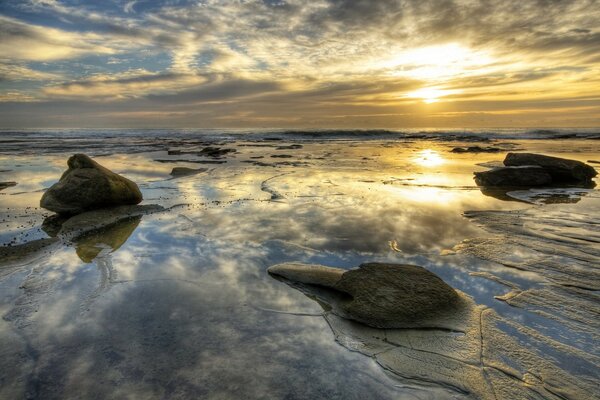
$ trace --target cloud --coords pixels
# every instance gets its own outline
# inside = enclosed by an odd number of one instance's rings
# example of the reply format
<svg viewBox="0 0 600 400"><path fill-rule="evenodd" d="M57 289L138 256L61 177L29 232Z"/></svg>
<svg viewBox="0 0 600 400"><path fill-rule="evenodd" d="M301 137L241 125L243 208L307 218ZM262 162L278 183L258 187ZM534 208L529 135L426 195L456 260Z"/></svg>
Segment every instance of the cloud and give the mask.
<svg viewBox="0 0 600 400"><path fill-rule="evenodd" d="M228 101L244 109L235 111L261 120L302 120L301 112L309 112L314 119L312 108L321 106L323 122L340 115L397 115L417 112L411 120L422 118L428 111L454 113L460 104L496 98L505 110L525 100L584 98L598 88L597 72L600 62L600 13L593 0L508 2L458 0L382 1L319 0L311 1L213 0L154 3L125 1L101 5L91 2L70 3L46 0L32 0L17 7L19 17L0 16L0 76L13 82L36 79L42 84L27 93L41 101L69 99L115 101L135 98L140 108L166 101L184 106L186 102ZM422 101L407 94L434 88L444 97L427 111L415 104ZM253 87L253 102L237 95ZM86 60L83 66L75 60L104 54L105 59ZM42 72L33 62L50 63ZM282 104L297 106L296 115ZM229 80L230 84L215 83L214 79ZM53 66L61 73L49 73ZM376 118L363 121L370 125ZM242 85L237 92L231 86Z"/></svg>
<svg viewBox="0 0 600 400"><path fill-rule="evenodd" d="M0 16L0 53L4 59L8 59L12 61L53 61L74 58L90 54L115 54L117 50L109 47L104 44L101 36L89 33L72 33L57 29L23 23L14 19Z"/></svg>

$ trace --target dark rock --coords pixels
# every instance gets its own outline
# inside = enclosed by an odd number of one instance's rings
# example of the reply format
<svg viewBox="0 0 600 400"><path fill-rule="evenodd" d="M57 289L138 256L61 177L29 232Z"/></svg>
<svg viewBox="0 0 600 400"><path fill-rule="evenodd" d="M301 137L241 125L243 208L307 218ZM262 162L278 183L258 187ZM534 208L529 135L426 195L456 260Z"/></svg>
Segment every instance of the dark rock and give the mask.
<svg viewBox="0 0 600 400"><path fill-rule="evenodd" d="M303 145L299 144L293 144L289 145L285 145L276 147L276 150L280 150L295 149L299 149L303 148Z"/></svg>
<svg viewBox="0 0 600 400"><path fill-rule="evenodd" d="M75 240L88 233L103 229L126 220L138 218L145 215L164 211L164 207L157 205L129 205L96 210L85 212L72 217L63 223L57 237L67 241Z"/></svg>
<svg viewBox="0 0 600 400"><path fill-rule="evenodd" d="M502 149L495 147L486 147L474 146L470 146L468 147L456 147L451 150L451 152L456 153L496 153L502 151Z"/></svg>
<svg viewBox="0 0 600 400"><path fill-rule="evenodd" d="M554 182L571 182L586 181L590 180L598 174L592 166L579 161L529 153L508 153L504 161L504 165L509 166L536 166L544 168L551 176Z"/></svg>
<svg viewBox="0 0 600 400"><path fill-rule="evenodd" d="M223 149L218 147L204 147L198 154L202 156L217 158L224 156L232 152L236 152L236 150L234 149L227 148Z"/></svg>
<svg viewBox="0 0 600 400"><path fill-rule="evenodd" d="M117 174L100 165L84 154L76 154L68 159L68 168L57 183L48 189L44 194L40 202L41 207L62 214L76 214L91 210L122 205L132 205L140 203L143 198L138 186L132 181Z"/></svg>
<svg viewBox="0 0 600 400"><path fill-rule="evenodd" d="M275 155L271 155L271 158L293 158L293 156L292 155L284 154L277 154Z"/></svg>
<svg viewBox="0 0 600 400"><path fill-rule="evenodd" d="M167 154L170 155L181 155L182 153L182 151L180 150L168 150Z"/></svg>
<svg viewBox="0 0 600 400"><path fill-rule="evenodd" d="M207 171L207 169L206 168L202 168L196 169L184 167L174 167L171 172L170 175L171 175L175 177L180 177L193 175Z"/></svg>
<svg viewBox="0 0 600 400"><path fill-rule="evenodd" d="M366 263L353 270L346 270L315 265L297 264L282 264L273 266L268 269L269 273L299 284L319 286L333 291L327 299L335 313L345 318L352 319L373 327L387 328L431 327L436 325L435 321L443 320L450 310L460 306L461 299L457 292L436 275L419 266L377 263Z"/></svg>
<svg viewBox="0 0 600 400"><path fill-rule="evenodd" d="M197 160L187 159L183 160L163 159L156 159L153 161L163 163L180 163L178 162L186 163L207 164L223 164L227 162L228 161L222 160Z"/></svg>
<svg viewBox="0 0 600 400"><path fill-rule="evenodd" d="M0 182L0 190L7 189L5 188L11 187L17 185L17 182L11 181L7 182Z"/></svg>
<svg viewBox="0 0 600 400"><path fill-rule="evenodd" d="M524 166L522 167L505 167L495 168L488 171L478 172L474 173L475 182L480 186L500 186L505 187L528 186L538 186L547 185L552 182L552 177L545 169L535 166Z"/></svg>

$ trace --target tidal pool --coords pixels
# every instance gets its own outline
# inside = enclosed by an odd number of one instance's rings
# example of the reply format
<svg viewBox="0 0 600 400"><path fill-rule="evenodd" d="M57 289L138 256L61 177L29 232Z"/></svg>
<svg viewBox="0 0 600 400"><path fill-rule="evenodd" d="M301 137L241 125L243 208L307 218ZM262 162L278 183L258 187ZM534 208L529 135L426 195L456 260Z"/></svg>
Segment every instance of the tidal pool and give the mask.
<svg viewBox="0 0 600 400"><path fill-rule="evenodd" d="M197 155L205 142L182 139L169 143L159 140L134 141L128 146L100 146L74 141L63 152L6 148L0 154L0 181L18 182L0 191L0 241L4 246L0 266L0 398L68 399L73 398L203 398L410 399L469 398L477 395L436 378L423 359L411 372L382 362L371 352L361 350L360 336L340 335L339 323L317 302L265 273L268 267L282 262L302 262L350 269L366 261L421 265L499 316L495 329L563 374L554 377L540 397L599 393L600 350L598 346L600 327L600 193L592 187L510 192L482 191L473 182L472 173L500 163L507 151L518 149L587 161L599 158L600 142L591 140L518 140L496 144L507 150L496 154L454 154L451 148L469 143L430 140L224 141L216 145L237 150L218 160ZM106 167L139 183L146 204L159 204L164 210L125 219L72 240L53 239L51 213L38 208L43 190L59 179L69 154L85 151ZM499 369L511 370L519 384L535 386L527 363L516 354L494 361ZM169 173L174 166L207 169L192 175L174 178ZM561 383L581 391L560 391L561 379L575 381ZM490 398L504 398L499 390L489 387Z"/></svg>

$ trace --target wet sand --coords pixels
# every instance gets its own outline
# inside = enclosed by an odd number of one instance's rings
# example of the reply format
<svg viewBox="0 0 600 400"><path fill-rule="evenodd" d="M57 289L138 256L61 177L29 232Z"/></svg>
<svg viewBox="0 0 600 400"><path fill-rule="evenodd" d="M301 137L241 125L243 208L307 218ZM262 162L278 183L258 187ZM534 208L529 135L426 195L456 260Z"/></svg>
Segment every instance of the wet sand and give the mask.
<svg viewBox="0 0 600 400"><path fill-rule="evenodd" d="M0 158L0 181L18 183L0 190L0 242L4 246L0 266L0 398L241 398L437 398L502 397L497 385L538 387L542 396L597 395L599 366L600 275L600 194L596 188L559 188L510 191L481 190L473 182L472 173L500 163L507 151L523 150L586 161L597 159L600 143L596 140L500 140L484 144L504 150L497 153L452 153L453 148L473 146L472 142L428 140L224 141L215 146L235 150L216 158L198 154L207 144L200 141L166 143L147 139L140 152L96 147L75 141L63 152L27 154L7 149ZM492 366L511 375L490 376L480 392L469 392L469 385L449 384L422 354L404 354L405 359L391 363L364 348L373 341L351 330L311 298L266 274L267 267L288 261L319 264L347 269L373 261L421 265L494 314L492 344L518 350L505 357L488 350L489 358L472 367L484 371ZM121 219L79 237L59 234L48 219L53 213L37 208L44 189L58 180L73 152L85 152L110 169L139 183L146 205L155 204L165 208ZM421 339L396 339L417 349L419 340L434 343L432 335ZM199 170L191 175L171 176L175 166ZM458 352L451 355L463 364L471 359Z"/></svg>

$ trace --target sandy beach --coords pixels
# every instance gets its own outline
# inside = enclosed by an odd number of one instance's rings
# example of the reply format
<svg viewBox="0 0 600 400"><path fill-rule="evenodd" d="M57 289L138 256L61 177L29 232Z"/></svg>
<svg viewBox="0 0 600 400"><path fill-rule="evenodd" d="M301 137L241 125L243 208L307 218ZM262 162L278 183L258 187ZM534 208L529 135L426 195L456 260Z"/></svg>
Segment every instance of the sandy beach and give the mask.
<svg viewBox="0 0 600 400"><path fill-rule="evenodd" d="M431 138L286 138L279 135L254 139L187 136L167 141L134 135L127 146L100 145L92 140L71 139L69 148L53 151L48 139L33 135L28 146L12 147L7 138L0 156L1 181L16 182L0 190L0 295L0 344L1 398L266 398L356 399L369 398L502 398L498 387L533 390L544 398L597 396L600 355L598 348L599 233L600 195L594 187L517 188L509 191L482 189L473 182L473 173L500 165L508 151L540 153L583 161L598 161L600 142L584 138L565 140L511 138L480 141ZM490 326L478 322L478 339L470 338L470 329L457 332L404 330L384 338L338 319L323 302L272 277L266 271L270 266L288 262L324 265L348 270L368 261L420 265L463 294ZM85 152L101 165L136 182L144 195L143 210L89 219L82 231L80 222L53 221L52 213L38 207L43 192L60 178L69 155ZM482 384L469 381L467 372L441 372L438 357L483 373ZM442 349L433 345L463 335L466 348ZM452 152L473 145L498 148L496 152ZM383 357L392 342L397 359ZM419 351L419 340L428 343L427 351ZM210 146L228 152L201 151Z"/></svg>

